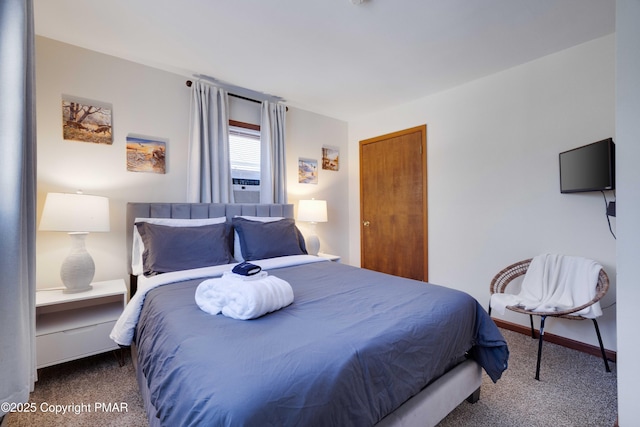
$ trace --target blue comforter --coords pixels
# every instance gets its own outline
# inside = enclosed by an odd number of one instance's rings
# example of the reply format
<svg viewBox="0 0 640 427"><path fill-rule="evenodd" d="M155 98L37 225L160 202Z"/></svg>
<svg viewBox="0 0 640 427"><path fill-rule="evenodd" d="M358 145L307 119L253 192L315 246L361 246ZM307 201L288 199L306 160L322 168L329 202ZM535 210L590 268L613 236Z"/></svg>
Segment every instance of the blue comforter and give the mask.
<svg viewBox="0 0 640 427"><path fill-rule="evenodd" d="M288 281L294 289L294 304L254 320L245 321L210 315L198 309L194 299L195 289L202 279L161 286L147 293L136 331L139 365L147 378L151 401L163 426L371 426L467 356L475 357L495 382L507 366L508 348L498 329L475 299L460 291L330 262L321 262L272 270L268 273Z"/></svg>

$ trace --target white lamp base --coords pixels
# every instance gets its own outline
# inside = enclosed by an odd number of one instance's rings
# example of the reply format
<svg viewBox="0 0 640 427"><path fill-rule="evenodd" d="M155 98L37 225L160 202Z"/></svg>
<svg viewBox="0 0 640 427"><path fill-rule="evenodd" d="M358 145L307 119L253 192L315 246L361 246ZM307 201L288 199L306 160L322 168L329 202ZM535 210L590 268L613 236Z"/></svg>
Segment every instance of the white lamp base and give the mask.
<svg viewBox="0 0 640 427"><path fill-rule="evenodd" d="M62 264L60 274L63 283L67 289L63 290L63 293L73 293L84 292L92 289L91 283L93 279L95 271L95 264L90 254L86 251L85 240L88 233L84 232L68 233L72 240L72 246L69 254Z"/></svg>
<svg viewBox="0 0 640 427"><path fill-rule="evenodd" d="M306 248L309 255L317 256L320 248L320 242L318 237L316 234L316 222L310 222L311 227L311 231L305 242Z"/></svg>
<svg viewBox="0 0 640 427"><path fill-rule="evenodd" d="M319 251L320 245L319 239L317 235L313 234L315 235L311 235L307 238L306 245L307 251L309 255L312 255L317 256Z"/></svg>

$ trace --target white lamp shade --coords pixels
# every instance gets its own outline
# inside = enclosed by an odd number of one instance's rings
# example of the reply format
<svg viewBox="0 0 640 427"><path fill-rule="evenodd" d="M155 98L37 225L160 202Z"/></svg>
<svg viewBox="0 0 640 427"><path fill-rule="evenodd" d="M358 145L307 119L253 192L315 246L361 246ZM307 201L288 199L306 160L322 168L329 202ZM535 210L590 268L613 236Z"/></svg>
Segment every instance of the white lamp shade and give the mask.
<svg viewBox="0 0 640 427"><path fill-rule="evenodd" d="M325 200L317 200L314 199L310 200L299 200L297 220L305 222L328 222L327 208L327 204Z"/></svg>
<svg viewBox="0 0 640 427"><path fill-rule="evenodd" d="M110 231L109 211L109 202L108 198L99 196L80 194L62 193L48 193L46 199L39 229L45 231L86 232L106 232Z"/></svg>

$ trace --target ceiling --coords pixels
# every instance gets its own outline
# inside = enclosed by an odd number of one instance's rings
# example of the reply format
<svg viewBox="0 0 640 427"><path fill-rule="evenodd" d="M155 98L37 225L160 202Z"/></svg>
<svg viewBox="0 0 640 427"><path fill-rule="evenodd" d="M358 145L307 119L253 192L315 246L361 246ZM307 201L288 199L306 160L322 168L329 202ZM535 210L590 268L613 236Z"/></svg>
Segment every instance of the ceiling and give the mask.
<svg viewBox="0 0 640 427"><path fill-rule="evenodd" d="M360 5L349 0L34 0L36 34L190 77L199 74L213 77L222 82L281 97L290 105L347 121L395 105L409 102L614 32L615 28L615 0L366 0Z"/></svg>

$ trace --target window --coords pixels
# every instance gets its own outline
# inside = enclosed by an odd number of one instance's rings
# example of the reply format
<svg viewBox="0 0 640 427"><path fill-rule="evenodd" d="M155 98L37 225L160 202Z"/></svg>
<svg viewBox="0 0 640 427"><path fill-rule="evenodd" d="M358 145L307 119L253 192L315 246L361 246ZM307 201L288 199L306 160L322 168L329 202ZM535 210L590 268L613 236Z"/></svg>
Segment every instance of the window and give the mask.
<svg viewBox="0 0 640 427"><path fill-rule="evenodd" d="M234 185L236 180L258 180L258 182L248 185L258 185L260 177L260 131L258 126L237 122L230 121L229 132L230 156L232 178L234 178Z"/></svg>
<svg viewBox="0 0 640 427"><path fill-rule="evenodd" d="M234 121L229 121L229 149L231 168L231 172L236 202L259 202L260 180L260 126Z"/></svg>

